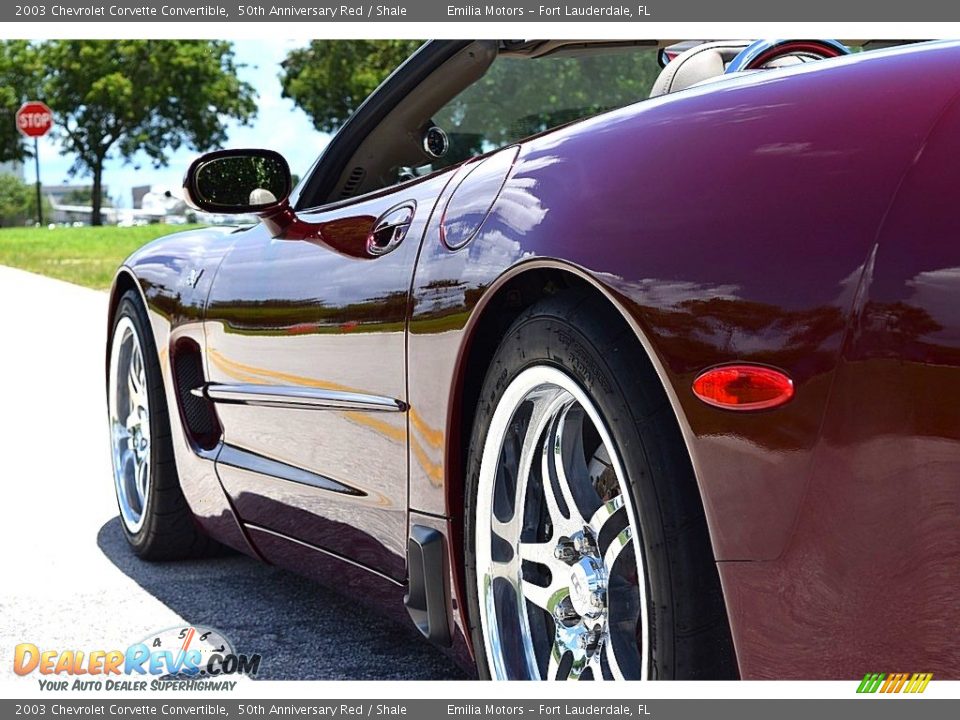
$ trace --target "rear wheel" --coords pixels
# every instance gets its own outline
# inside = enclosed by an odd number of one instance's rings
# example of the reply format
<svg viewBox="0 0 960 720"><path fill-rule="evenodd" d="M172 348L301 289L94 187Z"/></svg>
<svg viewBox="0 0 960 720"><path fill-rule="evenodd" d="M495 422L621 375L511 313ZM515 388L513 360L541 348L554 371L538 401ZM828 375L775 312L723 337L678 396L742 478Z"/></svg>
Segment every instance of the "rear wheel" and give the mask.
<svg viewBox="0 0 960 720"><path fill-rule="evenodd" d="M180 488L172 447L166 401L156 350L140 298L134 291L128 291L121 299L117 309L111 338L108 383L108 407L114 482L123 531L134 552L144 559L159 560L194 556L206 553L213 544L198 528Z"/></svg>
<svg viewBox="0 0 960 720"><path fill-rule="evenodd" d="M729 633L699 496L679 430L652 367L629 328L592 295L572 292L538 303L515 322L495 354L483 387L469 458L466 542L467 575L474 644L481 676L502 679L571 679L722 678L736 676Z"/></svg>

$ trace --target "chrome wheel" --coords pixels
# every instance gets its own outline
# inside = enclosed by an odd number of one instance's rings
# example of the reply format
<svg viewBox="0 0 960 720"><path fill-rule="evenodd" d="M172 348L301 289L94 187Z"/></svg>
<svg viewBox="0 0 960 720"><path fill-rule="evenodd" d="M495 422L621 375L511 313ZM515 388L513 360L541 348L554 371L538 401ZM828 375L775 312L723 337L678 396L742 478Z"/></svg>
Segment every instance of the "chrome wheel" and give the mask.
<svg viewBox="0 0 960 720"><path fill-rule="evenodd" d="M151 443L149 402L142 344L130 317L124 316L118 321L114 334L111 349L109 385L109 414L115 487L122 519L128 531L134 534L141 529L146 514L151 478Z"/></svg>
<svg viewBox="0 0 960 720"><path fill-rule="evenodd" d="M634 512L625 474L609 433L593 403L570 376L551 366L535 366L520 373L508 386L494 411L483 447L479 472L475 545L481 628L490 676L499 679L642 679L648 676L648 639L645 576Z"/></svg>

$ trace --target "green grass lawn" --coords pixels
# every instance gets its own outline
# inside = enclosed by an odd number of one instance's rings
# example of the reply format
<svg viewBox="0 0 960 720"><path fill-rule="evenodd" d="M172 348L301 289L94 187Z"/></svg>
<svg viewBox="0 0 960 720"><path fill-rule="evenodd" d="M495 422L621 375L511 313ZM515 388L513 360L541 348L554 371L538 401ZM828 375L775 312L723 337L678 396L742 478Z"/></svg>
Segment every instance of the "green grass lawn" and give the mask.
<svg viewBox="0 0 960 720"><path fill-rule="evenodd" d="M115 270L130 253L155 238L195 226L156 225L124 228L117 227L43 228L0 228L0 264L22 269L96 289L109 289Z"/></svg>

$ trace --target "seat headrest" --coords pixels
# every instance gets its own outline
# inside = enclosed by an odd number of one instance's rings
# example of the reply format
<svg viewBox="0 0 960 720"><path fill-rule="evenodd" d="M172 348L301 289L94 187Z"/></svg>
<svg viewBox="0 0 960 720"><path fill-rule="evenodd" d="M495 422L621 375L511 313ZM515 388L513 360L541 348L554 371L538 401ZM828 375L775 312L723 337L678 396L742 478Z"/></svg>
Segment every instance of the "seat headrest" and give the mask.
<svg viewBox="0 0 960 720"><path fill-rule="evenodd" d="M723 75L726 65L752 42L748 40L735 41L717 41L705 43L685 51L672 60L661 72L654 84L650 94L651 98L661 96L687 88L708 79Z"/></svg>

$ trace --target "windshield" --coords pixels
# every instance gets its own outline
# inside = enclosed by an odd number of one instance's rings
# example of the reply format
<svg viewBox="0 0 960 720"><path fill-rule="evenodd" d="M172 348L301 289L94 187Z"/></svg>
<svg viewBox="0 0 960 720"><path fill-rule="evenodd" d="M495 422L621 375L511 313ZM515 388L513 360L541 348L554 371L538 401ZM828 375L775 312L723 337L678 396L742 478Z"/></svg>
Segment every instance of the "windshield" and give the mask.
<svg viewBox="0 0 960 720"><path fill-rule="evenodd" d="M434 115L433 122L450 139L445 152L429 164L415 168L415 174L420 175L443 168L567 123L646 99L659 71L657 48L646 46L602 47L578 48L575 54L556 54L532 58L498 55L484 76L457 95Z"/></svg>

